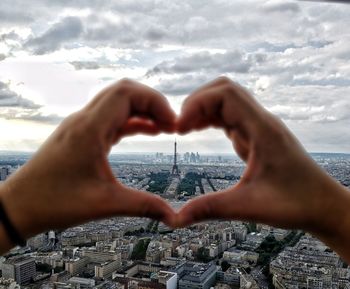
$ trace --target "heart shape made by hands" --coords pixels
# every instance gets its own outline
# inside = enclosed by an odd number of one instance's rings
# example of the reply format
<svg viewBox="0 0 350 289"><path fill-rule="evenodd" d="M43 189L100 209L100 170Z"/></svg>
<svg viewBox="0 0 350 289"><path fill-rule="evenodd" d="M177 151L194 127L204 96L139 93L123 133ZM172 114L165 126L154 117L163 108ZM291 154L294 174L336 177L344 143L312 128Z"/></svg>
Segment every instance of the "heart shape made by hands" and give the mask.
<svg viewBox="0 0 350 289"><path fill-rule="evenodd" d="M86 107L66 118L30 161L6 182L7 190L17 192L13 194L4 194L3 200L11 218L18 229L25 237L53 228L65 228L91 220L114 216L132 216L149 217L160 220L172 227L181 227L200 221L211 219L228 219L251 220L282 227L309 228L319 221L313 211L320 204L314 201L319 197L306 197L312 190L304 184L314 184L313 180L325 175L307 155L296 139L280 121L261 106L245 89L224 76L194 91L185 101L179 116L174 113L166 99L162 94L146 86L130 80L122 80L100 92ZM212 126L223 129L240 157L247 163L247 167L239 183L228 189L195 198L188 202L176 213L164 199L158 196L126 187L116 180L108 163L107 157L113 145L124 137L137 134L157 135L161 132L187 134L194 130L201 130Z"/></svg>

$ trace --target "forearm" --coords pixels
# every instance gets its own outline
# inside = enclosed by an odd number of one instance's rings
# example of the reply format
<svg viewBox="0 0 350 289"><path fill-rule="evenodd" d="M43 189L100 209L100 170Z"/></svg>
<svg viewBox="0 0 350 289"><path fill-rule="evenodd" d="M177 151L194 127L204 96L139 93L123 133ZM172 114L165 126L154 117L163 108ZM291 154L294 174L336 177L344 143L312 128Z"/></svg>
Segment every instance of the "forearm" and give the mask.
<svg viewBox="0 0 350 289"><path fill-rule="evenodd" d="M6 231L3 225L2 220L0 220L0 255L2 255L12 248L14 246L10 240ZM2 202L4 191L3 185L0 184L0 202Z"/></svg>
<svg viewBox="0 0 350 289"><path fill-rule="evenodd" d="M331 210L327 210L327 204L325 204L325 209L319 213L320 219L324 219L321 229L317 229L312 233L341 256L343 260L350 264L350 195L350 191L345 187L334 181L329 184L328 192L334 200L335 207Z"/></svg>
<svg viewBox="0 0 350 289"><path fill-rule="evenodd" d="M7 233L4 228L2 224L0 226L0 255L2 255L4 254L12 248L14 247L14 246L9 239Z"/></svg>
<svg viewBox="0 0 350 289"><path fill-rule="evenodd" d="M13 234L11 239L11 236L9 233L9 224L13 226L12 221L9 217L5 203L5 193L4 184L3 182L0 186L0 202L1 207L0 228L0 255L2 255L8 251L12 248L16 246L14 241L13 240ZM16 230L15 228L12 229ZM13 233L13 231L10 232Z"/></svg>

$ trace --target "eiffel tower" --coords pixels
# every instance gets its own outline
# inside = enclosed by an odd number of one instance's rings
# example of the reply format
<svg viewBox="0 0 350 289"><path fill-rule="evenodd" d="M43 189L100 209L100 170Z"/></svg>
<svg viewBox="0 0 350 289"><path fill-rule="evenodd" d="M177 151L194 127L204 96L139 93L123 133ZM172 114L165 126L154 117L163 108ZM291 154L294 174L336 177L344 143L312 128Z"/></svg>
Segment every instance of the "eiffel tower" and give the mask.
<svg viewBox="0 0 350 289"><path fill-rule="evenodd" d="M175 139L174 148L174 163L172 169L172 175L174 176L178 176L180 175L177 163L177 143Z"/></svg>

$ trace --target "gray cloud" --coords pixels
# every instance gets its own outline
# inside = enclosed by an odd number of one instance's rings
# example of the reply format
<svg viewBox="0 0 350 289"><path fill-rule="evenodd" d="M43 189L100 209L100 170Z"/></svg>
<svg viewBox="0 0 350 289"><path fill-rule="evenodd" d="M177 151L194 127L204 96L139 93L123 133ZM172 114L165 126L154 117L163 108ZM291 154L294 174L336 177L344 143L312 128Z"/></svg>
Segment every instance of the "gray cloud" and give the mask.
<svg viewBox="0 0 350 289"><path fill-rule="evenodd" d="M272 87L257 95L257 98L269 109L274 113L286 121L306 123L326 123L335 122L341 126L341 122L350 122L350 101L346 96L348 95L349 91L348 87L336 87L328 86L324 87L320 86L280 86L276 87Z"/></svg>
<svg viewBox="0 0 350 289"><path fill-rule="evenodd" d="M6 118L4 119L14 120L14 119L41 123L55 125L59 124L64 118L55 114L43 114L40 112L38 112L31 110L27 111L21 111L20 113L12 111L8 111L4 113L1 113L1 117Z"/></svg>
<svg viewBox="0 0 350 289"><path fill-rule="evenodd" d="M83 26L80 18L76 17L67 17L62 19L46 31L43 35L29 39L24 45L27 48L31 50L38 55L47 53L52 52L56 50L61 48L65 44L66 44L70 41L74 42L78 40L83 31Z"/></svg>
<svg viewBox="0 0 350 289"><path fill-rule="evenodd" d="M6 119L9 120L21 120L39 123L45 124L56 125L60 123L63 119L64 118L55 114L45 114L37 110L33 109L28 109L8 108L4 108L0 107L0 118Z"/></svg>
<svg viewBox="0 0 350 289"><path fill-rule="evenodd" d="M74 70L88 70L107 69L115 69L119 67L123 64L118 62L120 62L126 61L122 57L120 60L112 61L109 60L104 58L105 59L100 59L88 61L83 60L81 61L74 61L69 63L76 69Z"/></svg>
<svg viewBox="0 0 350 289"><path fill-rule="evenodd" d="M30 100L23 97L15 92L11 90L8 84L0 81L0 117L6 119L12 120L13 119L24 120L43 123L51 124L55 124L59 123L63 118L55 114L43 114L39 109L43 107L37 104Z"/></svg>
<svg viewBox="0 0 350 289"><path fill-rule="evenodd" d="M24 98L20 95L10 89L8 84L5 83L0 81L0 107L15 107L32 109L36 109L41 107L41 106L28 99Z"/></svg>
<svg viewBox="0 0 350 289"><path fill-rule="evenodd" d="M276 46L301 45L321 37L329 37L334 39L334 35L344 35L347 29L343 29L334 33L332 26L326 29L323 25L318 25L319 21L326 22L330 19L334 22L345 27L350 24L350 20L346 20L349 10L348 6L340 12L344 17L335 18L333 10L324 5L322 10L318 9L318 5L280 1L227 1L215 0L205 5L199 0L184 2L146 0L141 3L133 1L67 1L29 0L34 4L30 13L34 15L33 24L38 25L51 21L66 9L86 9L91 12L87 16L71 17L66 18L74 18L75 23L71 24L70 35L66 33L69 25L64 17L50 27L43 35L33 30L34 38L28 41L28 46L37 54L49 53L65 46L73 47L77 44L94 48L103 46L119 48L140 49L147 47L161 47L165 45L181 45L232 50L238 47L258 46L267 41ZM8 0L4 0L8 3L7 7L20 8L22 3L18 0L13 0L10 5ZM294 13L284 13L290 11ZM269 15L273 11L273 16Z"/></svg>
<svg viewBox="0 0 350 289"><path fill-rule="evenodd" d="M94 61L74 61L69 63L77 70L85 70L83 69L89 70L93 70L100 69L102 67L98 62Z"/></svg>
<svg viewBox="0 0 350 289"><path fill-rule="evenodd" d="M5 10L1 9L3 4L0 4L0 23L5 24L24 24L29 23L33 21L32 15L28 15L27 11L26 11L22 9L16 9L14 8Z"/></svg>
<svg viewBox="0 0 350 289"><path fill-rule="evenodd" d="M300 11L300 7L297 3L293 2L283 1L269 1L263 5L263 11L270 12L291 12L296 13Z"/></svg>
<svg viewBox="0 0 350 289"><path fill-rule="evenodd" d="M238 51L230 51L225 53L217 53L201 52L187 56L179 57L169 61L164 61L157 65L147 72L146 76L151 76L163 73L164 74L182 73L199 72L214 72L218 74L231 72L242 73L248 73L253 64L253 58ZM256 61L263 62L264 58L260 55L254 59Z"/></svg>
<svg viewBox="0 0 350 289"><path fill-rule="evenodd" d="M170 95L176 96L181 95L185 95L189 94L199 87L203 85L207 82L209 81L209 80L208 76L200 75L185 75L179 77L175 79L161 79L160 82L155 88L165 94Z"/></svg>
<svg viewBox="0 0 350 289"><path fill-rule="evenodd" d="M20 36L14 31L10 31L12 32L5 33L0 35L0 41L3 41L4 42L8 40L19 40L20 38Z"/></svg>

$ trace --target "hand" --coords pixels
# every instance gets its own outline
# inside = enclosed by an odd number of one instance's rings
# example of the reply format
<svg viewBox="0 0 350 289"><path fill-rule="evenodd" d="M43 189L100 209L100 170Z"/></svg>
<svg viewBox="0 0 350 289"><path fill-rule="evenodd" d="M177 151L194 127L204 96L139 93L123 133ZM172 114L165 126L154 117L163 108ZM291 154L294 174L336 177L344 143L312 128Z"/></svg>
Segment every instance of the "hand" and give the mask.
<svg viewBox="0 0 350 289"><path fill-rule="evenodd" d="M24 239L46 230L57 228L62 229L91 220L113 216L134 216L155 218L171 225L175 214L169 205L161 198L152 194L131 189L119 183L113 175L107 160L107 156L112 146L122 138L129 135L142 133L152 135L162 132L173 133L174 129L175 115L165 98L161 94L150 88L130 80L122 80L101 92L83 109L66 118L30 161L23 166L4 183L0 190L0 197L11 221Z"/></svg>
<svg viewBox="0 0 350 289"><path fill-rule="evenodd" d="M247 163L247 167L239 183L229 189L196 198L187 203L178 213L178 227L186 226L195 222L211 219L235 219L259 222L286 228L300 228L313 233L340 250L339 242L349 245L349 239L341 241L341 230L350 230L348 215L350 200L349 192L331 178L309 157L296 139L289 131L282 122L258 104L248 92L240 86L226 78L220 78L196 91L185 100L180 117L177 123L179 133L184 134L211 126L220 127L224 129L239 156ZM347 221L346 227L342 226Z"/></svg>

